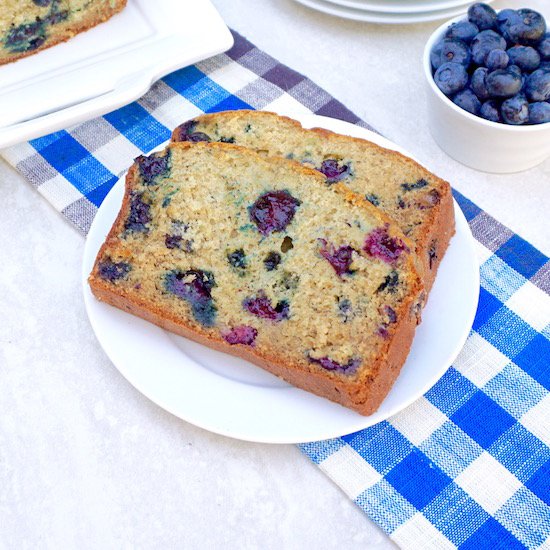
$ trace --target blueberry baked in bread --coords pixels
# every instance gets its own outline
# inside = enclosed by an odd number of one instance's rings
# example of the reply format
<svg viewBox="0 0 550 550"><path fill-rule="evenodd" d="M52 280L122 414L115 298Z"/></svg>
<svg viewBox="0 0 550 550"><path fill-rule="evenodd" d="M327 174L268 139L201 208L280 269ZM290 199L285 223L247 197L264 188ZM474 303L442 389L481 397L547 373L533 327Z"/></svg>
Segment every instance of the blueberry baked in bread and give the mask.
<svg viewBox="0 0 550 550"><path fill-rule="evenodd" d="M99 299L181 335L225 352L243 357L297 386L367 415L376 410L392 386L408 354L419 318L424 291L417 271L411 242L382 211L338 182L327 188L324 174L284 158L263 156L249 149L225 143L172 143L162 152L137 158L127 175L125 193L120 212L95 261L89 281L92 292Z"/></svg>
<svg viewBox="0 0 550 550"><path fill-rule="evenodd" d="M67 40L73 36L105 21L124 8L127 0L0 0L0 65L11 62Z"/></svg>
<svg viewBox="0 0 550 550"><path fill-rule="evenodd" d="M242 110L221 112L200 116L177 127L172 136L173 141L198 141L227 142L251 148L268 154L293 159L315 168L326 176L326 181L329 186L337 182L343 183L352 191L361 195L392 218L412 241L418 260L418 267L427 291L431 288L439 265L454 231L454 216L452 196L449 184L431 173L412 160L394 151L388 150L368 141L333 133L324 129L308 130L292 119L267 112Z"/></svg>

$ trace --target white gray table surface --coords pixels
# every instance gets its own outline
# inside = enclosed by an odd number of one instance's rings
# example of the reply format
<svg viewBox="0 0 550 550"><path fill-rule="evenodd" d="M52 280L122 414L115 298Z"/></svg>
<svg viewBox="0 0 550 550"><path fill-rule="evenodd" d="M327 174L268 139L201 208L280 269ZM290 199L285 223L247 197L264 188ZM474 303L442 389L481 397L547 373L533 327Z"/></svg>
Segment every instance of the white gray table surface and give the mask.
<svg viewBox="0 0 550 550"><path fill-rule="evenodd" d="M0 193L4 201L0 223L0 549L49 548L156 548L200 549L207 548L393 548L388 538L316 467L292 445L249 444L209 433L172 416L146 399L121 376L97 343L84 309L80 274L84 239L12 169L0 159ZM381 26L338 19L312 11L290 0L213 0L228 24L274 57L311 78L390 139L401 145L493 216L550 256L550 160L525 173L501 176L475 172L448 158L434 143L425 124L426 112L421 66L422 44L440 22L403 26ZM495 7L523 7L523 0L495 1ZM540 9L547 0L529 0L526 4Z"/></svg>

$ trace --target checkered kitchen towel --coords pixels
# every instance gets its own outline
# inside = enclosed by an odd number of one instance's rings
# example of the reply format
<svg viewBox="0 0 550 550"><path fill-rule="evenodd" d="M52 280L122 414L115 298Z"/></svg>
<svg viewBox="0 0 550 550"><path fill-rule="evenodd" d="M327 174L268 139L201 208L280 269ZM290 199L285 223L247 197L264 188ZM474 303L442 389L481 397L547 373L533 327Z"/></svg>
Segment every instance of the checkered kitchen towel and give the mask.
<svg viewBox="0 0 550 550"><path fill-rule="evenodd" d="M550 262L545 256L457 193L457 200L467 216L478 245L482 284L479 308L471 335L456 362L427 394L398 415L363 431L332 440L300 446L302 450L317 464L402 548L438 549L457 548L485 549L550 547ZM138 101L105 116L63 131L4 150L2 154L61 212L84 234L108 191L137 155L147 152L169 138L171 129L183 120L205 112L242 108L323 114L366 126L357 117L309 80L282 65L236 34L234 48L227 53L166 76Z"/></svg>

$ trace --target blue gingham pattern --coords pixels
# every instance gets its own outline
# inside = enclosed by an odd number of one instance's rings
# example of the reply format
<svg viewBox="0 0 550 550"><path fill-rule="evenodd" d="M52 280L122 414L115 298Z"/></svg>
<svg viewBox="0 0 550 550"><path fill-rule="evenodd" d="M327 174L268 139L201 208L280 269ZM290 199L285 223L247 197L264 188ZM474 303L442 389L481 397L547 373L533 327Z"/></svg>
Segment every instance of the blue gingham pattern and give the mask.
<svg viewBox="0 0 550 550"><path fill-rule="evenodd" d="M426 395L397 415L370 428L332 440L301 445L301 450L339 485L401 548L444 549L550 548L550 260L458 193L454 194L467 218L477 242L481 274L481 297L472 332L456 362ZM235 45L231 51L162 78L143 98L108 115L1 152L60 212L85 234L104 197L135 157L166 141L175 125L200 113L242 108L324 114L369 127L311 81L279 63L235 33Z"/></svg>
<svg viewBox="0 0 550 550"><path fill-rule="evenodd" d="M454 194L464 212L477 241L481 275L480 302L471 334L455 363L427 394L397 415L370 428L329 441L301 445L301 449L316 463L402 548L466 549L521 548L550 548L550 264L549 259L459 194Z"/></svg>

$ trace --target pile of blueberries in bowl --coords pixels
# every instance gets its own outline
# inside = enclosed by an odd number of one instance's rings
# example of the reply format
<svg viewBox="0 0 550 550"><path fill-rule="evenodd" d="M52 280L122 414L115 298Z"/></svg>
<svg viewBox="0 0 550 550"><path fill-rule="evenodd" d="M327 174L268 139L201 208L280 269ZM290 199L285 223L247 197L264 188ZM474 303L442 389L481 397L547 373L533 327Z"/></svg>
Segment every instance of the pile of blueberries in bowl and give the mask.
<svg viewBox="0 0 550 550"><path fill-rule="evenodd" d="M550 37L544 17L532 9L505 9L497 12L487 4L477 3L469 7L467 18L452 24L448 27L442 39L435 43L430 52L430 59L434 81L438 88L457 105L467 111L490 121L514 125L550 123Z"/></svg>

